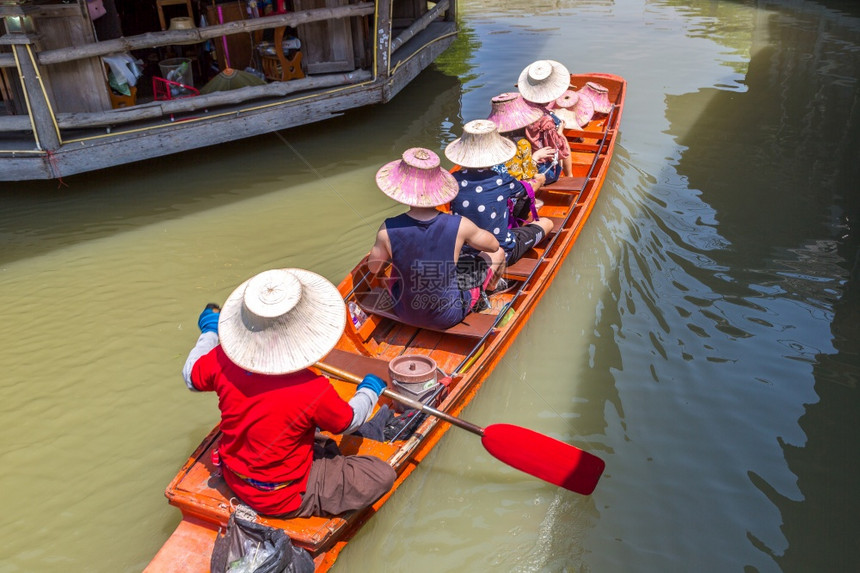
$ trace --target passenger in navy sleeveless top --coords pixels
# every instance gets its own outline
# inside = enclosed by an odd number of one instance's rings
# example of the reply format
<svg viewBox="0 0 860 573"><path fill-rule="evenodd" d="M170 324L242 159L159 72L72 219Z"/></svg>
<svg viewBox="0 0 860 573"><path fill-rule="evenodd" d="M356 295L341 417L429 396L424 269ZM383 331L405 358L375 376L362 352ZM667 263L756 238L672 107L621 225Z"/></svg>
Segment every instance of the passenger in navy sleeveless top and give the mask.
<svg viewBox="0 0 860 573"><path fill-rule="evenodd" d="M405 151L401 159L387 164L380 169L376 177L378 187L390 197L410 207L406 213L385 220L379 229L368 259L370 272L380 273L388 262L392 263L390 287L395 313L402 322L425 328L447 329L463 320L474 307L480 296L482 288L486 288L504 261L504 253L493 236L466 218L441 212L436 208L449 202L457 194L457 185L450 173L441 168L438 156L428 149L415 148ZM461 285L457 263L462 263L460 252L464 244L474 249L487 268L479 286Z"/></svg>
<svg viewBox="0 0 860 573"><path fill-rule="evenodd" d="M522 227L509 228L510 213L508 207L508 201L527 195L526 184L534 191L541 187L545 178L541 173L529 180L521 182L509 174L504 164L516 154L516 145L500 135L496 126L491 120L475 120L465 124L463 136L446 146L446 157L463 168L453 173L459 188L458 194L451 203L452 212L468 218L481 228L491 232L505 252L505 263L509 265L515 263L531 248L541 241L553 228L553 222L547 218L540 218Z"/></svg>

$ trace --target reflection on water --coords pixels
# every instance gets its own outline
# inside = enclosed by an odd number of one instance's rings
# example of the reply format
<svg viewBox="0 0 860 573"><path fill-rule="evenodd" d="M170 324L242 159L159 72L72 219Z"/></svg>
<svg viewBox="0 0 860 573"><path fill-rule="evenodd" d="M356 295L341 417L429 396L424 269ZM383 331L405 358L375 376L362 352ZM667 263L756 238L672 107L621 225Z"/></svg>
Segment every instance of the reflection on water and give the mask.
<svg viewBox="0 0 860 573"><path fill-rule="evenodd" d="M335 571L395 570L426 571L851 571L860 567L860 547L855 543L860 496L853 485L859 458L857 385L860 378L858 243L860 13L848 2L627 0L576 2L461 2L462 35L455 46L393 101L311 126L90 175L54 182L4 185L0 199L0 303L3 307L0 454L0 499L8 517L0 525L0 571L140 571L179 521L161 493L182 462L217 420L215 399L186 392L177 372L196 333L196 315L207 301L223 299L240 280L271 266L307 266L336 281L365 253L381 219L401 210L374 188L375 169L413 145L441 150L472 119L488 115L490 97L511 89L520 70L537 57L558 59L575 71L617 72L630 82L618 150L598 205L550 291L463 418L482 425L502 421L529 427L600 454L608 469L594 495L586 498L538 482L490 458L473 435L453 430L341 556Z"/></svg>

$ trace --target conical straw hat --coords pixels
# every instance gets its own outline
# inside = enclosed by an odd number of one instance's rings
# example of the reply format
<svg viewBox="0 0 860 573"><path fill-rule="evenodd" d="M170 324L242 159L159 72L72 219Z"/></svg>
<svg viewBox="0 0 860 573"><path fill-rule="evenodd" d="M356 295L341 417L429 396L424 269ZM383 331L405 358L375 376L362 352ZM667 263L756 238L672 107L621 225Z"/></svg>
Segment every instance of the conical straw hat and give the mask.
<svg viewBox="0 0 860 573"><path fill-rule="evenodd" d="M570 87L570 74L566 67L558 62L551 60L538 60L525 68L521 73L517 84L520 92L527 101L535 103L546 104L556 100Z"/></svg>
<svg viewBox="0 0 860 573"><path fill-rule="evenodd" d="M336 287L320 275L303 269L287 268L264 271L256 275L236 288L225 303L219 317L219 334L221 346L231 361L248 371L264 374L283 374L301 370L315 363L329 353L343 333L346 319L345 305Z"/></svg>
<svg viewBox="0 0 860 573"><path fill-rule="evenodd" d="M556 116L564 122L565 129L578 129L582 127L578 122L575 114L572 110L564 108L554 109L553 112Z"/></svg>
<svg viewBox="0 0 860 573"><path fill-rule="evenodd" d="M440 158L432 150L421 148L410 148L404 152L401 159L388 163L379 169L376 175L376 183L382 192L396 201L409 206L424 207L436 207L450 202L458 193L457 183L453 176L440 166Z"/></svg>
<svg viewBox="0 0 860 573"><path fill-rule="evenodd" d="M555 100L555 107L563 109L569 109L573 107L578 101L580 96L577 92L567 89L560 97Z"/></svg>
<svg viewBox="0 0 860 573"><path fill-rule="evenodd" d="M611 111L612 105L609 100L608 95L608 89L600 84L592 82L587 82L579 91L580 95L587 97L592 100L594 111L598 113L608 114Z"/></svg>
<svg viewBox="0 0 860 573"><path fill-rule="evenodd" d="M594 113L594 106L592 101L589 97L582 95L577 102L569 111L573 112L577 124L581 127L585 126L592 120Z"/></svg>
<svg viewBox="0 0 860 573"><path fill-rule="evenodd" d="M501 136L495 123L486 120L474 120L464 124L464 134L452 142L445 148L445 156L454 163L467 168L482 168L502 164L511 159L516 153L516 145L508 139Z"/></svg>
<svg viewBox="0 0 860 573"><path fill-rule="evenodd" d="M200 94L207 94L218 91L228 91L245 87L262 85L266 85L266 81L249 72L238 70L231 68L226 68L209 81L204 87L200 89Z"/></svg>
<svg viewBox="0 0 860 573"><path fill-rule="evenodd" d="M192 17L175 17L170 19L170 23L168 29L169 31L188 30L197 28ZM191 41L178 42L173 45L191 45L200 43L204 40L189 40Z"/></svg>
<svg viewBox="0 0 860 573"><path fill-rule="evenodd" d="M541 118L545 114L541 109L525 101L519 93L509 92L492 97L492 110L490 115L487 119L494 122L497 126L499 132L509 132L524 128Z"/></svg>

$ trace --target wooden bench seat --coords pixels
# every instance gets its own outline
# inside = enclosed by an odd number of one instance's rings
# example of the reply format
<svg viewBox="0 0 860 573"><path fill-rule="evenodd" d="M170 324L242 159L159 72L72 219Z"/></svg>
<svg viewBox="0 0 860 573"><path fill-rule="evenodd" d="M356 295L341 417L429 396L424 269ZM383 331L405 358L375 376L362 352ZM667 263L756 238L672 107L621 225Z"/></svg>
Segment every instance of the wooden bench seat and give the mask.
<svg viewBox="0 0 860 573"><path fill-rule="evenodd" d="M535 195L539 206L538 211L541 211L540 207L546 207L548 211L553 212L558 211L558 208L564 209L569 207L576 196L576 192L554 192L550 189L541 188Z"/></svg>
<svg viewBox="0 0 860 573"><path fill-rule="evenodd" d="M527 278L537 266L540 260L540 255L534 247L527 252L525 256L515 263L505 268L503 275L506 278L517 280L523 280ZM560 230L564 222L564 218L560 217L546 217L553 221L553 229L547 237L540 243L536 246L539 248L548 243Z"/></svg>
<svg viewBox="0 0 860 573"><path fill-rule="evenodd" d="M466 316L463 321L447 329L441 329L423 328L426 330L430 330L447 334L475 338L481 338L494 327L498 315L478 313L473 312ZM364 312L390 319L397 322L404 323L393 311L393 304L387 291L381 288L373 288L368 293L356 293L356 301L358 305Z"/></svg>
<svg viewBox="0 0 860 573"><path fill-rule="evenodd" d="M539 262L539 258L532 258L525 256L515 263L505 268L503 275L505 278L517 280L525 280L537 266Z"/></svg>
<svg viewBox="0 0 860 573"><path fill-rule="evenodd" d="M603 131L599 131L578 129L571 129L565 128L563 131L565 136L569 139L577 138L586 139L592 139L599 140L605 135Z"/></svg>
<svg viewBox="0 0 860 573"><path fill-rule="evenodd" d="M542 190L545 190L553 192L573 192L575 193L581 191L586 185L586 177L559 177L559 179L554 183L542 187Z"/></svg>
<svg viewBox="0 0 860 573"><path fill-rule="evenodd" d="M390 384L391 380L387 361L373 357L355 354L334 348L321 362L361 377L367 374L374 374Z"/></svg>

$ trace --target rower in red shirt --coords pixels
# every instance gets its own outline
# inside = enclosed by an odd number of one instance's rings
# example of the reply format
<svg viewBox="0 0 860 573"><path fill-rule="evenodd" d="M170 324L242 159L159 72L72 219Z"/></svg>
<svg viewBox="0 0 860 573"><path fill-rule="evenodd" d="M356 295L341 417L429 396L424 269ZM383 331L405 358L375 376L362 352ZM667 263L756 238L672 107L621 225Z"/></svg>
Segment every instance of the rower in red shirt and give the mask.
<svg viewBox="0 0 860 573"><path fill-rule="evenodd" d="M354 432L369 418L386 383L375 375L366 376L349 402L342 400L327 379L306 369L329 353L343 332L346 314L344 303L336 287L320 275L301 269L274 269L259 274L240 285L226 301L222 310L211 302L197 320L201 333L182 370L187 386L194 391L214 391L218 395L221 414L219 454L223 475L228 486L242 501L260 514L288 517L328 516L366 507L378 499L392 487L396 474L391 466L375 456L342 456L332 441L325 447L315 439L316 429L342 434Z"/></svg>

